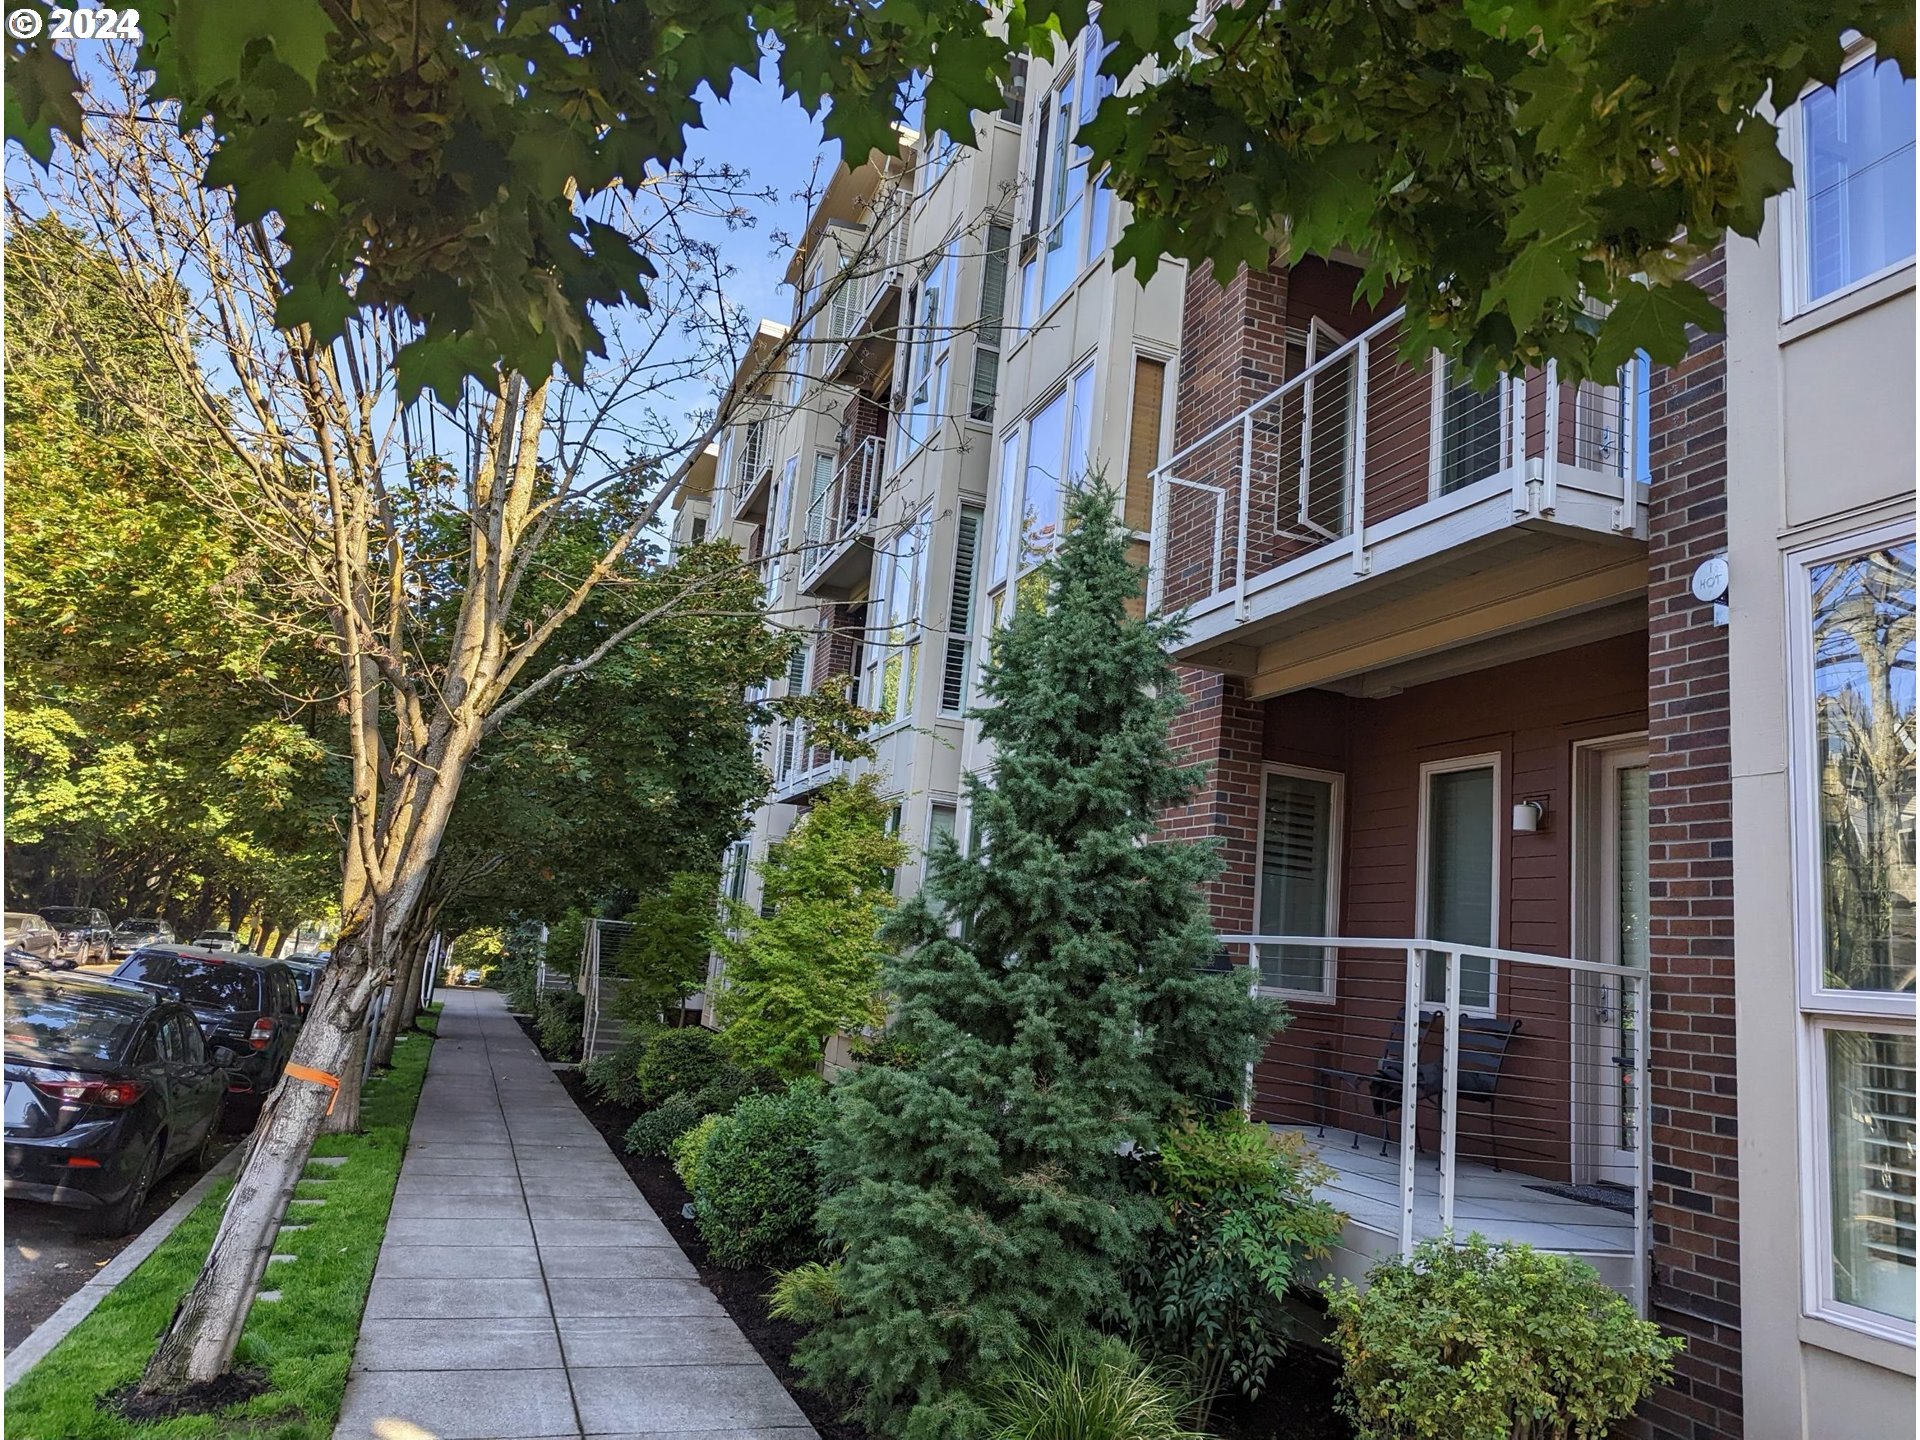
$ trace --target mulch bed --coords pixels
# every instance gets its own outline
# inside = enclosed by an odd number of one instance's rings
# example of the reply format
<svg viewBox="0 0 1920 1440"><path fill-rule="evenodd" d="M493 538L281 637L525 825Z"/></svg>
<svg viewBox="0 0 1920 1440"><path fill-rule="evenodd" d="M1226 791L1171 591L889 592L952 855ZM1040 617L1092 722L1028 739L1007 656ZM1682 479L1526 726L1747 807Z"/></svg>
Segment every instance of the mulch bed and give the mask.
<svg viewBox="0 0 1920 1440"><path fill-rule="evenodd" d="M111 1392L105 1398L108 1407L122 1417L135 1422L158 1422L182 1416L214 1413L242 1403L268 1391L271 1381L265 1370L256 1368L238 1368L211 1381L193 1383L181 1390L142 1396L135 1385Z"/></svg>
<svg viewBox="0 0 1920 1440"><path fill-rule="evenodd" d="M775 1281L772 1272L766 1268L728 1269L710 1264L707 1248L693 1222L682 1214L691 1197L665 1158L636 1156L626 1152L623 1135L640 1112L593 1099L578 1071L563 1071L558 1075L570 1095L604 1137L637 1186L693 1264L700 1278L795 1400L823 1440L872 1440L864 1427L843 1417L834 1402L805 1387L790 1358L806 1328L768 1315L766 1295Z"/></svg>
<svg viewBox="0 0 1920 1440"><path fill-rule="evenodd" d="M625 1151L624 1133L641 1111L608 1103L592 1096L578 1070L558 1072L568 1093L601 1134L725 1310L780 1380L824 1440L873 1440L863 1426L842 1416L833 1402L805 1387L790 1358L806 1327L767 1315L766 1296L775 1279L770 1269L729 1269L711 1265L706 1247L693 1222L682 1213L692 1198L664 1158L635 1156ZM1255 1403L1234 1395L1216 1403L1208 1432L1222 1440L1352 1440L1352 1430L1334 1409L1339 1367L1325 1352L1303 1345L1294 1347L1278 1366L1273 1387Z"/></svg>

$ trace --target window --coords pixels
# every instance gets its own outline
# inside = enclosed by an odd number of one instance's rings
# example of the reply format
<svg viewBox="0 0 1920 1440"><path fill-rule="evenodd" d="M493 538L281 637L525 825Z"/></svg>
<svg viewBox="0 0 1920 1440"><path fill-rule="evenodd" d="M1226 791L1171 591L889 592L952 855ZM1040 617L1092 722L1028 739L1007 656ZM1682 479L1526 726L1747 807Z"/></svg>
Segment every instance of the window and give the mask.
<svg viewBox="0 0 1920 1440"><path fill-rule="evenodd" d="M1495 823L1499 791L1497 756L1474 756L1422 766L1419 877L1419 937L1465 946L1490 947L1495 944L1499 830ZM1495 996L1492 957L1462 956L1459 998L1464 1009L1490 1010ZM1446 953L1432 950L1426 960L1425 1000L1432 1004L1446 1001Z"/></svg>
<svg viewBox="0 0 1920 1440"><path fill-rule="evenodd" d="M1015 577L1029 574L1051 555L1060 537L1066 487L1079 485L1096 459L1091 453L1095 373L1090 362L1023 424L1002 439L997 518L990 567L991 583L997 590L1007 579L1010 559ZM995 625L1008 615L1004 596L997 593L993 603Z"/></svg>
<svg viewBox="0 0 1920 1440"><path fill-rule="evenodd" d="M808 494L808 506L805 528L805 540L810 548L804 564L810 565L818 558L813 549L826 543L830 532L829 511L836 462L833 452L817 451L813 459Z"/></svg>
<svg viewBox="0 0 1920 1440"><path fill-rule="evenodd" d="M1456 359L1436 357L1436 384L1434 454L1434 488L1436 495L1446 495L1493 475L1502 470L1503 428L1501 411L1504 388L1499 382L1487 390L1478 389L1466 369Z"/></svg>
<svg viewBox="0 0 1920 1440"><path fill-rule="evenodd" d="M948 368L953 335L953 285L955 258L952 249L940 257L908 293L908 312L913 319L905 350L907 404L900 421L903 442L895 458L902 465L933 434L944 411Z"/></svg>
<svg viewBox="0 0 1920 1440"><path fill-rule="evenodd" d="M972 653L972 631L977 573L977 552L982 517L978 509L963 509L957 529L942 677L941 713L950 716L963 715L967 705Z"/></svg>
<svg viewBox="0 0 1920 1440"><path fill-rule="evenodd" d="M1011 551L1014 518L1017 512L1018 465L1021 431L1017 428L1003 438L1000 450L998 507L990 571L990 584L996 588L1006 579L1009 555Z"/></svg>
<svg viewBox="0 0 1920 1440"><path fill-rule="evenodd" d="M1912 261L1915 253L1915 85L1901 77L1895 65L1863 50L1858 60L1842 72L1836 85L1806 92L1782 122L1786 148L1795 168L1796 188L1782 200L1784 293L1788 314L1798 313Z"/></svg>
<svg viewBox="0 0 1920 1440"><path fill-rule="evenodd" d="M849 275L851 256L842 255L837 273L828 283L833 287L827 310L828 342L836 346L846 343L853 338L861 317L864 282Z"/></svg>
<svg viewBox="0 0 1920 1440"><path fill-rule="evenodd" d="M973 420L986 422L992 421L998 380L1001 339L1001 324L1004 311L1010 228L1002 223L988 226L987 244L982 273L981 293L973 357L973 371L969 413Z"/></svg>
<svg viewBox="0 0 1920 1440"><path fill-rule="evenodd" d="M880 714L880 727L910 720L913 712L924 606L924 556L932 519L929 511L878 548L870 626L871 640L866 650L865 707Z"/></svg>
<svg viewBox="0 0 1920 1440"><path fill-rule="evenodd" d="M1915 987L1915 547L1908 526L1812 548L1790 564L1795 717L1796 943L1807 1035L1802 1061L1810 1070L1809 1146L1815 1179L1806 1249L1810 1300L1817 1313L1842 1323L1911 1343L1915 1316L1916 1165L1914 995Z"/></svg>
<svg viewBox="0 0 1920 1440"><path fill-rule="evenodd" d="M1256 909L1258 933L1265 935L1327 936L1334 931L1336 920L1342 792L1342 777L1324 772L1275 766L1267 770L1260 823ZM1332 999L1334 951L1320 946L1262 945L1258 958L1261 988L1291 995Z"/></svg>
<svg viewBox="0 0 1920 1440"><path fill-rule="evenodd" d="M691 544L698 545L704 542L707 534L708 520L703 516L697 516L692 519L691 526Z"/></svg>
<svg viewBox="0 0 1920 1440"><path fill-rule="evenodd" d="M1004 104L999 117L1017 127L1023 121L1029 58L1024 54L1015 54L1010 59L1008 75L1002 86Z"/></svg>
<svg viewBox="0 0 1920 1440"><path fill-rule="evenodd" d="M765 421L760 418L747 422L742 431L742 441L737 453L737 467L734 490L743 497L764 464Z"/></svg>
<svg viewBox="0 0 1920 1440"><path fill-rule="evenodd" d="M1022 246L1022 324L1029 327L1062 296L1081 272L1106 248L1111 205L1106 171L1091 176L1091 151L1076 142L1077 132L1113 90L1113 81L1098 70L1110 50L1096 22L1088 25L1080 44L1046 96L1037 128L1027 235Z"/></svg>

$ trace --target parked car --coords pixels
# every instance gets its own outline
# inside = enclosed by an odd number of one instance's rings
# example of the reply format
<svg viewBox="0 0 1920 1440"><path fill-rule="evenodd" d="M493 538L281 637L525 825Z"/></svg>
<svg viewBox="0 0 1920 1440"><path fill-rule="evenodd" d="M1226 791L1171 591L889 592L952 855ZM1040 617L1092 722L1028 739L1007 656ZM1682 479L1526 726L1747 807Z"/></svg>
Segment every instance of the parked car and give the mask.
<svg viewBox="0 0 1920 1440"><path fill-rule="evenodd" d="M111 954L116 958L129 954L145 945L174 943L177 938L170 925L156 917L126 917L113 928L110 943Z"/></svg>
<svg viewBox="0 0 1920 1440"><path fill-rule="evenodd" d="M236 953L241 952L243 947L235 933L228 930L210 930L199 933L191 942L192 947L210 951Z"/></svg>
<svg viewBox="0 0 1920 1440"><path fill-rule="evenodd" d="M78 965L105 964L111 960L112 926L105 912L95 907L80 906L43 907L39 913L53 926L58 935L58 953Z"/></svg>
<svg viewBox="0 0 1920 1440"><path fill-rule="evenodd" d="M5 988L4 1188L6 1195L83 1209L85 1227L99 1234L125 1234L158 1179L184 1162L204 1167L215 1159L231 1049L207 1044L190 1008L171 999L99 976L74 974L11 976Z"/></svg>
<svg viewBox="0 0 1920 1440"><path fill-rule="evenodd" d="M285 958L281 963L285 964L293 974L303 1010L311 1004L312 996L326 962L324 957L296 954Z"/></svg>
<svg viewBox="0 0 1920 1440"><path fill-rule="evenodd" d="M9 953L19 951L36 957L45 965L51 965L56 961L59 946L58 935L52 925L40 914L31 912L4 912L4 945ZM64 968L70 967L70 960Z"/></svg>
<svg viewBox="0 0 1920 1440"><path fill-rule="evenodd" d="M294 976L287 965L258 956L208 951L200 947L157 946L136 951L114 971L115 978L169 994L189 1006L211 1042L232 1048L236 1057L228 1069L228 1092L236 1107L250 1105L255 1110L279 1079L297 1040L303 1013Z"/></svg>
<svg viewBox="0 0 1920 1440"><path fill-rule="evenodd" d="M478 969L469 968L462 973L460 982L462 986L477 987L481 985L484 979L482 972Z"/></svg>

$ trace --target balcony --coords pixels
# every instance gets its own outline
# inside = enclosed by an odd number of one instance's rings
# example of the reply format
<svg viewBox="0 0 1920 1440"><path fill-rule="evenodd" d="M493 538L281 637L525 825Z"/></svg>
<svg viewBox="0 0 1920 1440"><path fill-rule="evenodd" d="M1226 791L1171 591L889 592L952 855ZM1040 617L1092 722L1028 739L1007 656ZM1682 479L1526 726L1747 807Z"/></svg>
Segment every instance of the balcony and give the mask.
<svg viewBox="0 0 1920 1440"><path fill-rule="evenodd" d="M884 469L885 449L883 436L870 436L848 455L825 490L814 497L808 507L799 581L800 594L823 599L849 599L868 579L871 567L873 523Z"/></svg>
<svg viewBox="0 0 1920 1440"><path fill-rule="evenodd" d="M1630 365L1613 384L1561 382L1552 366L1476 390L1438 357L1411 364L1401 353L1404 312L1396 311L1349 341L1315 326L1304 368L1245 410L1185 446L1154 471L1148 605L1189 617L1177 659L1247 677L1255 698L1316 686L1377 693L1483 665L1491 644L1554 649L1644 625L1646 488L1641 474L1645 371Z"/></svg>
<svg viewBox="0 0 1920 1440"><path fill-rule="evenodd" d="M1332 1173L1319 1192L1347 1217L1329 1270L1356 1281L1378 1260L1408 1253L1424 1238L1472 1233L1578 1256L1646 1313L1649 1241L1648 1087L1640 1081L1640 1037L1649 1035L1650 995L1645 972L1627 967L1524 952L1464 947L1424 939L1246 935L1221 937L1229 964L1245 969L1254 992L1286 999L1292 1018L1251 1074L1251 1112L1275 1128L1299 1132ZM1409 1049L1401 1016L1418 1015Z"/></svg>
<svg viewBox="0 0 1920 1440"><path fill-rule="evenodd" d="M778 803L799 803L847 772L847 762L836 755L826 746L813 743L808 722L798 718L777 723L773 737L772 756L773 780L770 797Z"/></svg>
<svg viewBox="0 0 1920 1440"><path fill-rule="evenodd" d="M821 371L823 380L864 390L871 381L891 374L895 344L900 322L900 303L906 276L907 236L905 223L894 223L875 251L861 263L873 266L872 272L847 282L845 303L837 295L827 311L831 333L840 339Z"/></svg>
<svg viewBox="0 0 1920 1440"><path fill-rule="evenodd" d="M772 487L774 466L772 447L768 442L769 421L757 418L746 426L733 465L734 519L744 522L765 521Z"/></svg>

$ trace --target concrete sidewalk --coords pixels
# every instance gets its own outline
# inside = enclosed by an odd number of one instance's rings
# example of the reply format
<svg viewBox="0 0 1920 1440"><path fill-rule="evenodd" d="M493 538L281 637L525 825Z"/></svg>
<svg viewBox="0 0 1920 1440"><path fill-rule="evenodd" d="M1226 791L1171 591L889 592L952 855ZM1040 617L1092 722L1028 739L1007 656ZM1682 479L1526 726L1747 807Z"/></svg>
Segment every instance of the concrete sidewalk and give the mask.
<svg viewBox="0 0 1920 1440"><path fill-rule="evenodd" d="M599 1134L583 1116L493 991L444 991L445 1007L363 1320L335 1440L580 1440L584 1437L746 1437L750 1440L815 1440L804 1415L711 1295Z"/></svg>

